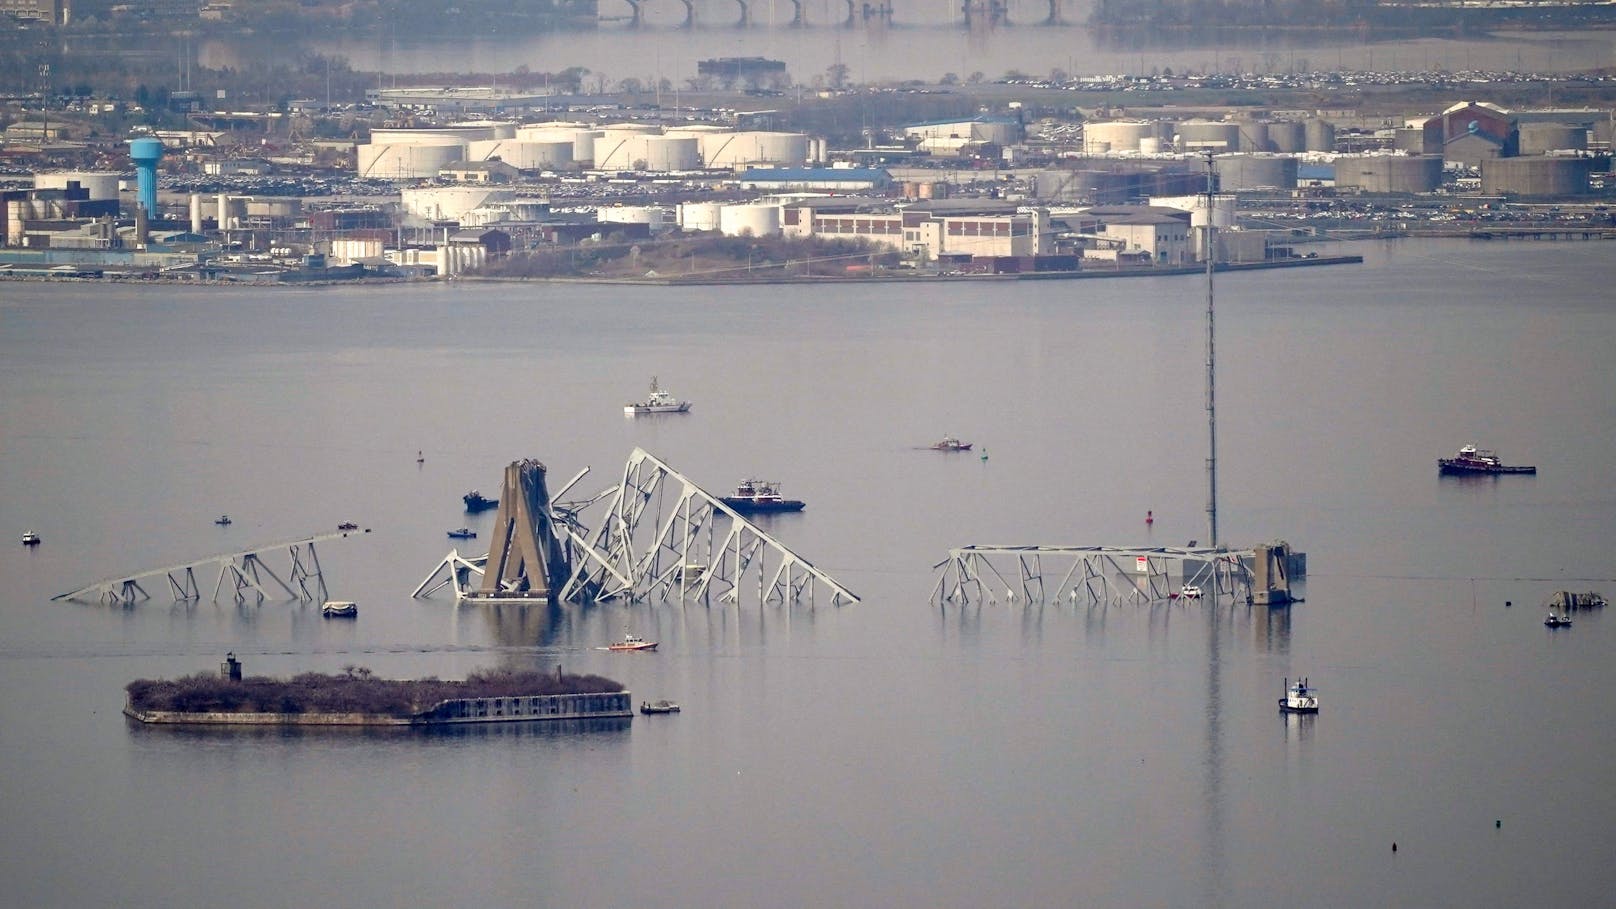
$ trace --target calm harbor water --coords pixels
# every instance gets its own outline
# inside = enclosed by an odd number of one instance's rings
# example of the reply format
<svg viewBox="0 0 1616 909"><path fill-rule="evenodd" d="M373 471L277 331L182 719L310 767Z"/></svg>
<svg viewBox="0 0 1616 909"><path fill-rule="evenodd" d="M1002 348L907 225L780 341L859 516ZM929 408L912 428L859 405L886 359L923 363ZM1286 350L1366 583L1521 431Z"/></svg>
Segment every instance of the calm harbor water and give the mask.
<svg viewBox="0 0 1616 909"><path fill-rule="evenodd" d="M1616 590L1616 410L1609 365L1616 342L1615 264L1604 244L1407 242L1354 247L1366 263L1218 279L1220 529L1235 546L1284 537L1310 554L1306 602L1293 607L1029 605L937 608L930 565L970 543L1180 544L1204 536L1203 292L1198 278L906 287L637 288L500 285L233 290L6 284L0 302L0 786L0 890L25 906L317 905L1306 905L1601 905L1616 885L1605 842L1616 816L1608 772L1616 753L1616 615L1580 612L1571 630L1548 632L1537 604L1555 588ZM639 445L715 492L759 473L810 504L769 529L863 597L855 607L467 608L408 597L462 524L461 493L495 488L505 462L538 456L558 480L593 464L581 488L605 487ZM366 666L385 676L457 676L491 665L601 672L685 712L584 732L512 727L431 735L186 731L134 727L118 713L127 680L213 669L229 650L256 674ZM332 596L361 602L358 620L333 623L297 603L172 605L164 595L130 609L49 601L93 579L324 530L351 518L374 531L320 548ZM1471 440L1541 469L1537 477L1442 481L1432 461ZM696 406L686 417L625 420L620 411L653 376ZM1319 717L1287 720L1274 710L1282 678L1301 673L1322 689ZM916 450L947 433L987 446L990 460ZM662 644L655 655L600 652L626 626ZM32 552L14 543L30 527L45 538Z"/></svg>

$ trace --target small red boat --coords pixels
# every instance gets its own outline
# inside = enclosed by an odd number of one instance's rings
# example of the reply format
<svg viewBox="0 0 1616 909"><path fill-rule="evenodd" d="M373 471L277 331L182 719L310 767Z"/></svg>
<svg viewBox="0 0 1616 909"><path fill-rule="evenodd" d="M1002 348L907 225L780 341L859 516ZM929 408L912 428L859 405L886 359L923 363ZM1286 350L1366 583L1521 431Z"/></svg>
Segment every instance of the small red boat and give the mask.
<svg viewBox="0 0 1616 909"><path fill-rule="evenodd" d="M631 634L625 634L624 640L610 645L607 649L611 651L653 651L658 647L658 642L650 642Z"/></svg>

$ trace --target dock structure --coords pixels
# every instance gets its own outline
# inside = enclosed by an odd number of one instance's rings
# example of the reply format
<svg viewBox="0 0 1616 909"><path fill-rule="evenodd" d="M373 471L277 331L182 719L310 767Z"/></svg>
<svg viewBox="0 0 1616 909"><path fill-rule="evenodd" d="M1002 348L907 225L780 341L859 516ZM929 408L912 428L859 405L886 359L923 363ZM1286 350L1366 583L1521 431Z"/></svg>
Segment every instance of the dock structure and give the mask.
<svg viewBox="0 0 1616 909"><path fill-rule="evenodd" d="M1034 604L1060 600L1091 605L1135 603L1142 604L1177 599L1185 587L1198 588L1214 600L1226 598L1249 602L1253 599L1253 567L1258 562L1258 551L1207 548L1032 545L973 545L950 550L948 558L934 567L940 573L932 595L938 605L978 603L1019 602Z"/></svg>
<svg viewBox="0 0 1616 909"><path fill-rule="evenodd" d="M116 576L52 597L53 601L99 602L108 605L132 606L152 598L141 582L158 577L166 577L174 602L197 602L203 597L197 580L197 571L217 566L218 572L211 599L217 602L228 578L235 602L244 602L250 597L262 600L273 598L267 584L272 583L290 600L317 602L326 599L327 593L315 543L348 537L358 531L342 531L308 536L299 539L267 544L235 552L211 556L189 562ZM264 559L264 554L285 549L289 563L286 579L282 579Z"/></svg>
<svg viewBox="0 0 1616 909"><path fill-rule="evenodd" d="M413 596L424 597L450 586L458 600L584 602L623 599L737 604L754 596L757 603L817 603L821 595L832 606L859 602L852 592L658 458L638 448L631 453L618 483L581 502L558 501L588 470L582 471L555 494L525 492L542 486L542 466L531 460L507 467L507 491L513 469L528 470L522 496L503 495L490 555L479 558L452 551L417 588ZM585 524L585 512L601 503L603 512L594 531ZM537 560L528 553L550 554Z"/></svg>

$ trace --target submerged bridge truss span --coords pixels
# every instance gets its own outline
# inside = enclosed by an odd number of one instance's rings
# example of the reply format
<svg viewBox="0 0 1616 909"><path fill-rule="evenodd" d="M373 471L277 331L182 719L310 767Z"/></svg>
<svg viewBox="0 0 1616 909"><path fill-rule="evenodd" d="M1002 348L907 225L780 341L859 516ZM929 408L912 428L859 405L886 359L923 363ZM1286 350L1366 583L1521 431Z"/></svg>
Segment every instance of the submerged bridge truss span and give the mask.
<svg viewBox="0 0 1616 909"><path fill-rule="evenodd" d="M284 593L286 599L314 602L326 600L327 592L315 544L348 536L358 531L340 531L269 544L179 564L109 578L54 597L53 601L100 602L107 605L131 606L152 598L141 582L161 576L166 578L174 602L198 602L203 596L197 581L196 572L217 566L218 572L211 599L216 603L228 578L235 602L244 602L250 597L271 599L269 582ZM264 559L263 553L286 549L289 564L286 578L282 579Z"/></svg>
<svg viewBox="0 0 1616 909"><path fill-rule="evenodd" d="M1249 601L1252 595L1254 551L1205 548L1018 545L975 545L950 550L949 557L933 567L939 572L932 598L940 605L973 603L1022 602L1032 604L1062 600L1089 605L1157 602L1176 598L1185 586L1197 587L1214 599L1226 597Z"/></svg>
<svg viewBox="0 0 1616 909"><path fill-rule="evenodd" d="M544 519L515 521L519 533L531 533L536 538L524 548L564 553L569 565L560 584L531 575L507 576L497 588L487 582L490 560L451 552L415 591L417 598L451 586L458 600L584 602L615 599L741 603L817 603L822 598L832 605L857 604L858 596L652 454L637 448L631 453L618 483L581 502L555 502ZM600 504L604 513L588 519L598 524L592 531L585 523L585 512ZM505 506L511 496L503 496L497 526L506 527ZM559 498L584 475L582 471L555 495ZM559 549L545 535L555 533Z"/></svg>

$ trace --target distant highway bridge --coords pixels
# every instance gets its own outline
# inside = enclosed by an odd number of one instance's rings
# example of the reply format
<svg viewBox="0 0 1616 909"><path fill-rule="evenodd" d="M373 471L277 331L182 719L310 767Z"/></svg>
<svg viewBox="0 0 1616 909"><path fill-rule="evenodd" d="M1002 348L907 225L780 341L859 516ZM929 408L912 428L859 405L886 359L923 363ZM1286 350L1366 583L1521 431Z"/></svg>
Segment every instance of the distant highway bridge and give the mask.
<svg viewBox="0 0 1616 909"><path fill-rule="evenodd" d="M678 3L683 6L683 17L679 27L692 28L707 21L743 28L759 24L755 6L759 0L711 0L698 4L697 0L621 0L630 8L627 16L608 15L616 0L604 3L600 19L625 19L631 28L645 25L648 10ZM958 5L955 23L967 28L1006 25L1063 25L1062 0L948 0ZM794 28L871 26L891 23L895 14L894 0L829 0L819 21L807 11L804 0L782 0L790 3L791 15L782 25ZM1038 12L1022 12L1027 7L1035 8ZM730 2L736 4L730 12ZM1012 16L1012 6L1018 9Z"/></svg>

